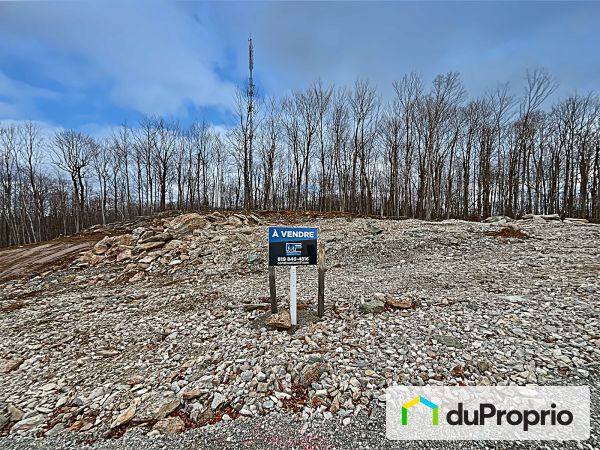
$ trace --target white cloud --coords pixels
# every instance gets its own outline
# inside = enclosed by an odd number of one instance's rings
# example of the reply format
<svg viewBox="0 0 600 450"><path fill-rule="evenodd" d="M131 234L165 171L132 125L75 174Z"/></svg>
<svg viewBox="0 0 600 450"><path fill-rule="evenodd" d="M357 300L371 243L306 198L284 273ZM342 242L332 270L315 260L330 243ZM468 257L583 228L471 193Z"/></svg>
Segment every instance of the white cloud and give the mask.
<svg viewBox="0 0 600 450"><path fill-rule="evenodd" d="M220 78L215 71L216 64L223 57L220 43L192 16L173 3L97 2L4 3L0 17L0 29L17 45L9 45L0 52L12 52L12 57L22 57L25 52L41 70L43 76L53 79L68 91L77 92L99 85L107 87L111 101L118 106L136 109L143 114L180 114L189 105L218 107L228 109L232 103L234 85Z"/></svg>
<svg viewBox="0 0 600 450"><path fill-rule="evenodd" d="M0 115L0 119L11 118L19 119L26 118L35 111L35 100L42 98L48 99L57 97L54 93L49 90L37 87L12 79L0 70L0 98L4 97L5 100L0 100Z"/></svg>

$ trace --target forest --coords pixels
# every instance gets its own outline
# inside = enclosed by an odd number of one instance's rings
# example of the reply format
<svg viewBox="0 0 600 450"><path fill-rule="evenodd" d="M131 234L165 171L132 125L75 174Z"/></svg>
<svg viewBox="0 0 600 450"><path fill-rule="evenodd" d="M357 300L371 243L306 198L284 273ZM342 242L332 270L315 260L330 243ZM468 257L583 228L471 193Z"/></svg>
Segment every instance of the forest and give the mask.
<svg viewBox="0 0 600 450"><path fill-rule="evenodd" d="M278 99L257 95L251 77L245 87L240 88L234 100L235 125L225 131L201 120L186 127L165 117L144 117L139 123L116 126L109 137L99 139L70 128L49 132L36 122L0 122L0 247L36 242L77 232L89 226L172 210L194 210L214 208L241 209L336 211L395 218L404 217L434 220L449 218L476 220L497 214L518 217L530 212L600 220L600 100L595 93L575 94L555 99L556 83L544 68L527 71L520 89L502 83L477 98L469 97L458 72L439 75L428 85L416 74L406 74L393 84L393 97L384 101L374 85L359 79L352 86L336 87L317 80L306 89Z"/></svg>

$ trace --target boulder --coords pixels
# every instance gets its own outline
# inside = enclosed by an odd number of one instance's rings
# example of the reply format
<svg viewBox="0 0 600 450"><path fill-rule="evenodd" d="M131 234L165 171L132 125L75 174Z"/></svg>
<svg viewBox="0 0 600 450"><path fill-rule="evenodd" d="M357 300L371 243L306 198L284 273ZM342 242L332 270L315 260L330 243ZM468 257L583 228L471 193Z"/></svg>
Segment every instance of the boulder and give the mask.
<svg viewBox="0 0 600 450"><path fill-rule="evenodd" d="M563 221L567 223L571 223L586 224L590 222L586 219L580 218L567 218Z"/></svg>
<svg viewBox="0 0 600 450"><path fill-rule="evenodd" d="M8 412L10 416L10 421L15 422L21 421L24 415L23 411L13 405L9 405L7 409Z"/></svg>
<svg viewBox="0 0 600 450"><path fill-rule="evenodd" d="M238 227L242 226L244 223L242 219L238 216L236 215L232 215L227 219L228 224L233 226Z"/></svg>
<svg viewBox="0 0 600 450"><path fill-rule="evenodd" d="M19 368L20 366L24 361L24 359L19 357L13 357L0 363L0 373L8 373Z"/></svg>
<svg viewBox="0 0 600 450"><path fill-rule="evenodd" d="M179 236L191 233L196 229L205 227L207 223L205 218L196 213L190 213L188 214L180 215L171 220L169 227Z"/></svg>
<svg viewBox="0 0 600 450"><path fill-rule="evenodd" d="M306 387L318 382L320 379L322 374L325 372L326 368L324 364L320 362L317 362L305 368L302 373L301 380L302 384Z"/></svg>
<svg viewBox="0 0 600 450"><path fill-rule="evenodd" d="M165 391L161 392L155 391L148 398L140 408L137 415L142 419L158 420L162 420L174 411L180 406L180 400L173 391Z"/></svg>
<svg viewBox="0 0 600 450"><path fill-rule="evenodd" d="M437 341L443 345L460 349L464 348L464 344L458 339L452 336L444 335L433 335L432 338L433 339Z"/></svg>
<svg viewBox="0 0 600 450"><path fill-rule="evenodd" d="M19 421L13 426L11 430L11 434L19 432L24 432L32 430L47 424L46 416L42 414L37 414L24 419Z"/></svg>
<svg viewBox="0 0 600 450"><path fill-rule="evenodd" d="M291 319L289 311L283 311L272 315L265 320L265 325L278 329L287 329L291 328Z"/></svg>
<svg viewBox="0 0 600 450"><path fill-rule="evenodd" d="M365 313L370 313L374 314L383 312L385 303L377 299L372 299L372 300L364 302L365 303L360 304L360 310Z"/></svg>
<svg viewBox="0 0 600 450"><path fill-rule="evenodd" d="M201 396L203 392L200 388L192 388L194 389L187 390L182 394L182 398L187 401L195 399Z"/></svg>
<svg viewBox="0 0 600 450"><path fill-rule="evenodd" d="M183 420L179 417L170 417L165 419L159 420L153 427L153 429L165 434L173 434L182 432L185 428L185 424Z"/></svg>
<svg viewBox="0 0 600 450"><path fill-rule="evenodd" d="M102 255L96 254L92 254L88 261L90 265L95 266L93 265L97 265L103 261L104 257Z"/></svg>
<svg viewBox="0 0 600 450"><path fill-rule="evenodd" d="M143 244L138 244L133 250L134 253L139 253L142 251L147 251L159 248L165 245L165 241L150 241L152 242L141 243Z"/></svg>
<svg viewBox="0 0 600 450"><path fill-rule="evenodd" d="M116 259L118 262L121 261L131 259L132 255L132 253L131 249L126 249L122 251L117 255Z"/></svg>
<svg viewBox="0 0 600 450"><path fill-rule="evenodd" d="M129 277L129 282L132 283L140 281L144 279L145 277L145 272L141 271L137 271L130 279Z"/></svg>
<svg viewBox="0 0 600 450"><path fill-rule="evenodd" d="M392 295L388 294L377 293L374 295L374 299L384 303L394 308L407 309L412 307L413 303L412 299L406 296L402 297L396 297Z"/></svg>
<svg viewBox="0 0 600 450"><path fill-rule="evenodd" d="M492 216L487 218L482 221L484 223L493 223L500 222L505 223L515 221L511 217L502 215L497 215L499 216Z"/></svg>
<svg viewBox="0 0 600 450"><path fill-rule="evenodd" d="M109 236L107 236L95 244L93 248L93 252L97 255L102 255L106 253L111 246L112 244L111 240Z"/></svg>
<svg viewBox="0 0 600 450"><path fill-rule="evenodd" d="M227 400L227 398L222 394L218 392L215 392L211 404L211 409L214 411L218 410Z"/></svg>
<svg viewBox="0 0 600 450"><path fill-rule="evenodd" d="M143 237L139 239L138 245L140 244L158 242L165 243L173 239L173 237L170 233L166 232L162 232L164 233L160 233L149 236L145 238Z"/></svg>
<svg viewBox="0 0 600 450"><path fill-rule="evenodd" d="M170 241L163 247L164 252L171 252L174 250L180 250L180 246L181 248L183 243L182 241L177 239L174 239Z"/></svg>
<svg viewBox="0 0 600 450"><path fill-rule="evenodd" d="M134 245L135 245L136 239L133 235L129 234L125 234L118 237L118 245L123 246L130 247Z"/></svg>
<svg viewBox="0 0 600 450"><path fill-rule="evenodd" d="M115 428L119 426L123 425L130 421L135 415L136 411L136 408L134 403L132 403L128 408L121 413L119 415L113 422L111 425L111 428Z"/></svg>
<svg viewBox="0 0 600 450"><path fill-rule="evenodd" d="M251 254L247 256L247 263L250 265L256 265L261 263L262 259L261 255L257 254Z"/></svg>

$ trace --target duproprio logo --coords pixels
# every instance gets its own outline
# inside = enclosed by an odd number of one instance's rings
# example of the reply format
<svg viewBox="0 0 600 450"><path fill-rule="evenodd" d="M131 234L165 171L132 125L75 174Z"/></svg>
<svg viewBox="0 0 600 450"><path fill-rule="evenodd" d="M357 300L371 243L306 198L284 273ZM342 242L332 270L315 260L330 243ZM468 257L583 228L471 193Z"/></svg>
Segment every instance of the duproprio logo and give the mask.
<svg viewBox="0 0 600 450"><path fill-rule="evenodd" d="M438 425L438 416L439 410L438 406L426 398L422 396L418 396L406 403L402 407L402 425L408 425L408 409L420 403L424 404L432 410L432 424L436 426Z"/></svg>
<svg viewBox="0 0 600 450"><path fill-rule="evenodd" d="M445 441L452 440L545 441L549 440L566 441L590 439L591 431L591 401L590 388L586 386L409 386L395 385L387 388L385 397L386 409L386 438L393 440L426 440Z"/></svg>
<svg viewBox="0 0 600 450"><path fill-rule="evenodd" d="M539 411L535 410L507 410L497 409L492 403L481 403L478 409L470 411L464 408L462 402L459 402L456 409L449 410L446 416L446 423L449 425L486 425L486 419L490 419L498 425L508 424L514 426L520 426L527 432L530 426L541 425L558 425L569 426L573 421L573 413L568 410L556 410L557 405L553 402L550 409L543 410ZM424 404L432 410L432 424L436 427L439 423L439 406L422 396L418 396L402 405L402 417L401 422L405 427L408 423L408 409L420 403Z"/></svg>

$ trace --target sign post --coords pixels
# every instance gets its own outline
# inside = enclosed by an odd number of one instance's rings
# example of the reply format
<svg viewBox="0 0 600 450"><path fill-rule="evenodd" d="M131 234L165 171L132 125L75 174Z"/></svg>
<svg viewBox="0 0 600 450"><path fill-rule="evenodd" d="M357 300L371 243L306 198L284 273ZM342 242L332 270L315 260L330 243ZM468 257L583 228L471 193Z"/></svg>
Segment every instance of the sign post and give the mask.
<svg viewBox="0 0 600 450"><path fill-rule="evenodd" d="M323 318L324 312L324 291L325 269L325 248L323 245L319 248L318 257L318 316Z"/></svg>
<svg viewBox="0 0 600 450"><path fill-rule="evenodd" d="M277 311L275 295L275 266L290 266L290 315L292 327L297 325L297 300L296 296L297 292L297 276L296 267L300 265L317 265L317 246L318 228L269 227L269 271L271 302L272 313ZM321 296L322 298L321 276L319 276L319 315L322 316L323 306ZM324 257L323 259L323 270L324 268Z"/></svg>
<svg viewBox="0 0 600 450"><path fill-rule="evenodd" d="M297 279L296 272L296 266L291 266L290 269L290 309L291 325L293 326L297 325L297 311L296 290L296 283Z"/></svg>
<svg viewBox="0 0 600 450"><path fill-rule="evenodd" d="M276 289L275 278L275 267L269 267L269 281L270 295L271 307L271 311L273 314L277 313Z"/></svg>

